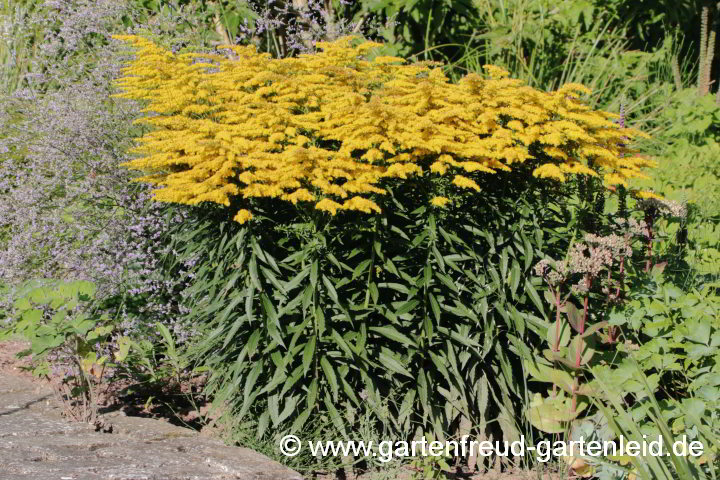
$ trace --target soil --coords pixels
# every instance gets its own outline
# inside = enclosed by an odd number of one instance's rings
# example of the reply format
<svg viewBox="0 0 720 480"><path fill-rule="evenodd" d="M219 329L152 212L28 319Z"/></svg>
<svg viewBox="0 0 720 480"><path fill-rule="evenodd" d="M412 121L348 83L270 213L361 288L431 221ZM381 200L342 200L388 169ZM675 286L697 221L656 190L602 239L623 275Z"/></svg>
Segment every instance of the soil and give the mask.
<svg viewBox="0 0 720 480"><path fill-rule="evenodd" d="M22 370L20 368L29 366L29 361L26 359L18 359L16 354L29 347L26 342L16 341L6 341L4 342L0 342L0 374L9 374L25 376L27 378L32 378L32 375Z"/></svg>

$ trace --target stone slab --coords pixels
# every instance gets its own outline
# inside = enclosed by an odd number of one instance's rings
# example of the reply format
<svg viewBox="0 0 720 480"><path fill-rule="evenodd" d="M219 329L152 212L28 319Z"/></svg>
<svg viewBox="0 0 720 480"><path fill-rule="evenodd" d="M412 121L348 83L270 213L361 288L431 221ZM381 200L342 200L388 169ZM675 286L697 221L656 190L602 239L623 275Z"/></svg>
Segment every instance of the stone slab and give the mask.
<svg viewBox="0 0 720 480"><path fill-rule="evenodd" d="M61 417L51 391L25 378L0 370L0 480L302 480L300 474L252 450L224 445L221 441L198 435L195 431L172 425L161 420L115 415L104 419L113 426L113 433L98 432L90 425L69 422Z"/></svg>

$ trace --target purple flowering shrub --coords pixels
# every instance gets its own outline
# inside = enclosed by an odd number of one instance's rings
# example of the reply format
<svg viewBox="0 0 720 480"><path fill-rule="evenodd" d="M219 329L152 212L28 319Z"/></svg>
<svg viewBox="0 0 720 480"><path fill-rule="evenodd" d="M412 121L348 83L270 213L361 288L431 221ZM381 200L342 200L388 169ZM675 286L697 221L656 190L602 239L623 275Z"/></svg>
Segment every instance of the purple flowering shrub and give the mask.
<svg viewBox="0 0 720 480"><path fill-rule="evenodd" d="M131 122L140 116L140 105L131 101L111 99L111 83L118 75L127 58L109 38L113 33L129 31L121 21L136 14L129 2L113 0L94 2L83 0L63 1L45 1L27 20L28 25L47 25L41 42L37 44L31 74L25 75L19 89L3 98L0 109L0 282L7 290L1 301L7 308L16 288L32 278L52 278L66 280L90 280L98 286L98 298L120 319L122 332L129 334L157 321L173 327L180 340L188 339L189 331L179 327L182 312L180 292L189 284L180 264L168 275L160 265L173 255L164 244L163 234L168 221L182 221L182 211L149 201L148 188L131 181L132 174L119 165L130 159L126 153L133 137L143 132ZM163 29L149 24L144 30L161 35Z"/></svg>

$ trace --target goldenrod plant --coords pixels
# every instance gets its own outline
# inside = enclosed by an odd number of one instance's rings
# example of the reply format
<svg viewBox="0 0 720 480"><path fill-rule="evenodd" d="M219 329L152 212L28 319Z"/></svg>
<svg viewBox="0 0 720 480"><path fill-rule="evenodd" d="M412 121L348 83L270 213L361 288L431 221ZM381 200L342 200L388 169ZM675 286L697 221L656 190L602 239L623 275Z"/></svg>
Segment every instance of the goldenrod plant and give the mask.
<svg viewBox="0 0 720 480"><path fill-rule="evenodd" d="M438 63L416 63L378 54L379 44L348 38L316 44L319 52L276 60L250 46L227 46L235 59L219 54L174 54L139 36L118 36L133 46L137 55L116 84L124 90L118 96L145 101L151 115L137 120L152 127L134 150L139 156L125 165L145 174L140 180L156 185L155 200L196 206L183 223L171 226L172 249L178 261L193 258L194 283L186 300L192 322L207 332L190 349L194 362L211 372L206 391L229 424L250 422L259 438L273 439L321 422L339 438L348 438L364 417L399 439L427 432L440 440L468 435L514 440L532 432L530 423L513 415L528 400L519 348L545 321L534 314L543 308L529 269L544 256L565 251L579 224L565 207L575 201L576 178L593 193L644 176L643 169L654 164L628 145L643 133L615 122L616 115L591 109L583 100L589 89L573 83L549 93L527 86L496 66L485 66L486 75L469 75L453 84Z"/></svg>
<svg viewBox="0 0 720 480"><path fill-rule="evenodd" d="M654 163L625 145L643 133L613 124L614 114L590 109L580 98L589 89L572 83L550 93L528 87L498 67L486 66L489 79L472 73L453 85L436 63L407 64L402 58L371 55L380 43L356 42L350 37L317 45L321 52L276 60L250 46L225 46L237 56L236 61L219 54L173 54L138 36L115 36L133 45L138 54L117 84L125 91L116 96L149 101L145 111L158 114L138 120L156 128L141 138L135 152L141 155L126 166L148 173L139 179L157 185L155 200L187 204L210 202L229 206L233 197L243 199L234 219L242 224L252 218L251 198L260 197L279 198L293 203L308 202L334 216L338 210L380 211L374 197L388 193L382 185L385 178L401 179L423 175L449 177L456 188L478 191L477 176L512 170L516 164L532 163L534 176L562 181L579 174L600 177L606 185L625 184L629 178L644 177L642 169ZM446 201L439 197L432 203L438 207Z"/></svg>

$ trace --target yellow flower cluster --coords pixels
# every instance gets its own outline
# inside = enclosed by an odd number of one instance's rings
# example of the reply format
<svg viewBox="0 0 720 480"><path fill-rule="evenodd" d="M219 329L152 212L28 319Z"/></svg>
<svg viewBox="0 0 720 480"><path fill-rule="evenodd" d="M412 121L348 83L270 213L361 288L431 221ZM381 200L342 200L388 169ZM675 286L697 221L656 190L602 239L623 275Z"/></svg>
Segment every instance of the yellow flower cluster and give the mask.
<svg viewBox="0 0 720 480"><path fill-rule="evenodd" d="M316 208L335 214L339 210L380 211L371 195L386 193L379 185L387 178L405 179L413 175L451 175L454 186L480 191L473 176L511 170L512 164L533 160L538 166L533 174L563 181L570 174L603 175L607 184L625 184L628 178L643 176L642 169L653 162L630 154L625 144L642 133L614 125L611 113L592 110L576 96L588 90L580 85L567 85L554 92L542 92L507 77L508 73L495 66L486 66L490 79L473 73L451 84L441 68L432 64L408 64L401 58L382 56L367 61L368 52L381 45L348 38L317 45L322 52L277 60L248 46L229 46L235 58L214 54L174 54L138 36L115 36L133 45L136 55L117 85L124 91L116 96L149 101L145 111L157 114L138 120L156 128L141 138L134 152L140 156L125 165L148 174L140 179L161 187L154 191L156 200L192 204L209 201L229 206L231 198L276 197L293 203L312 202ZM253 216L245 208L234 217L242 224Z"/></svg>

